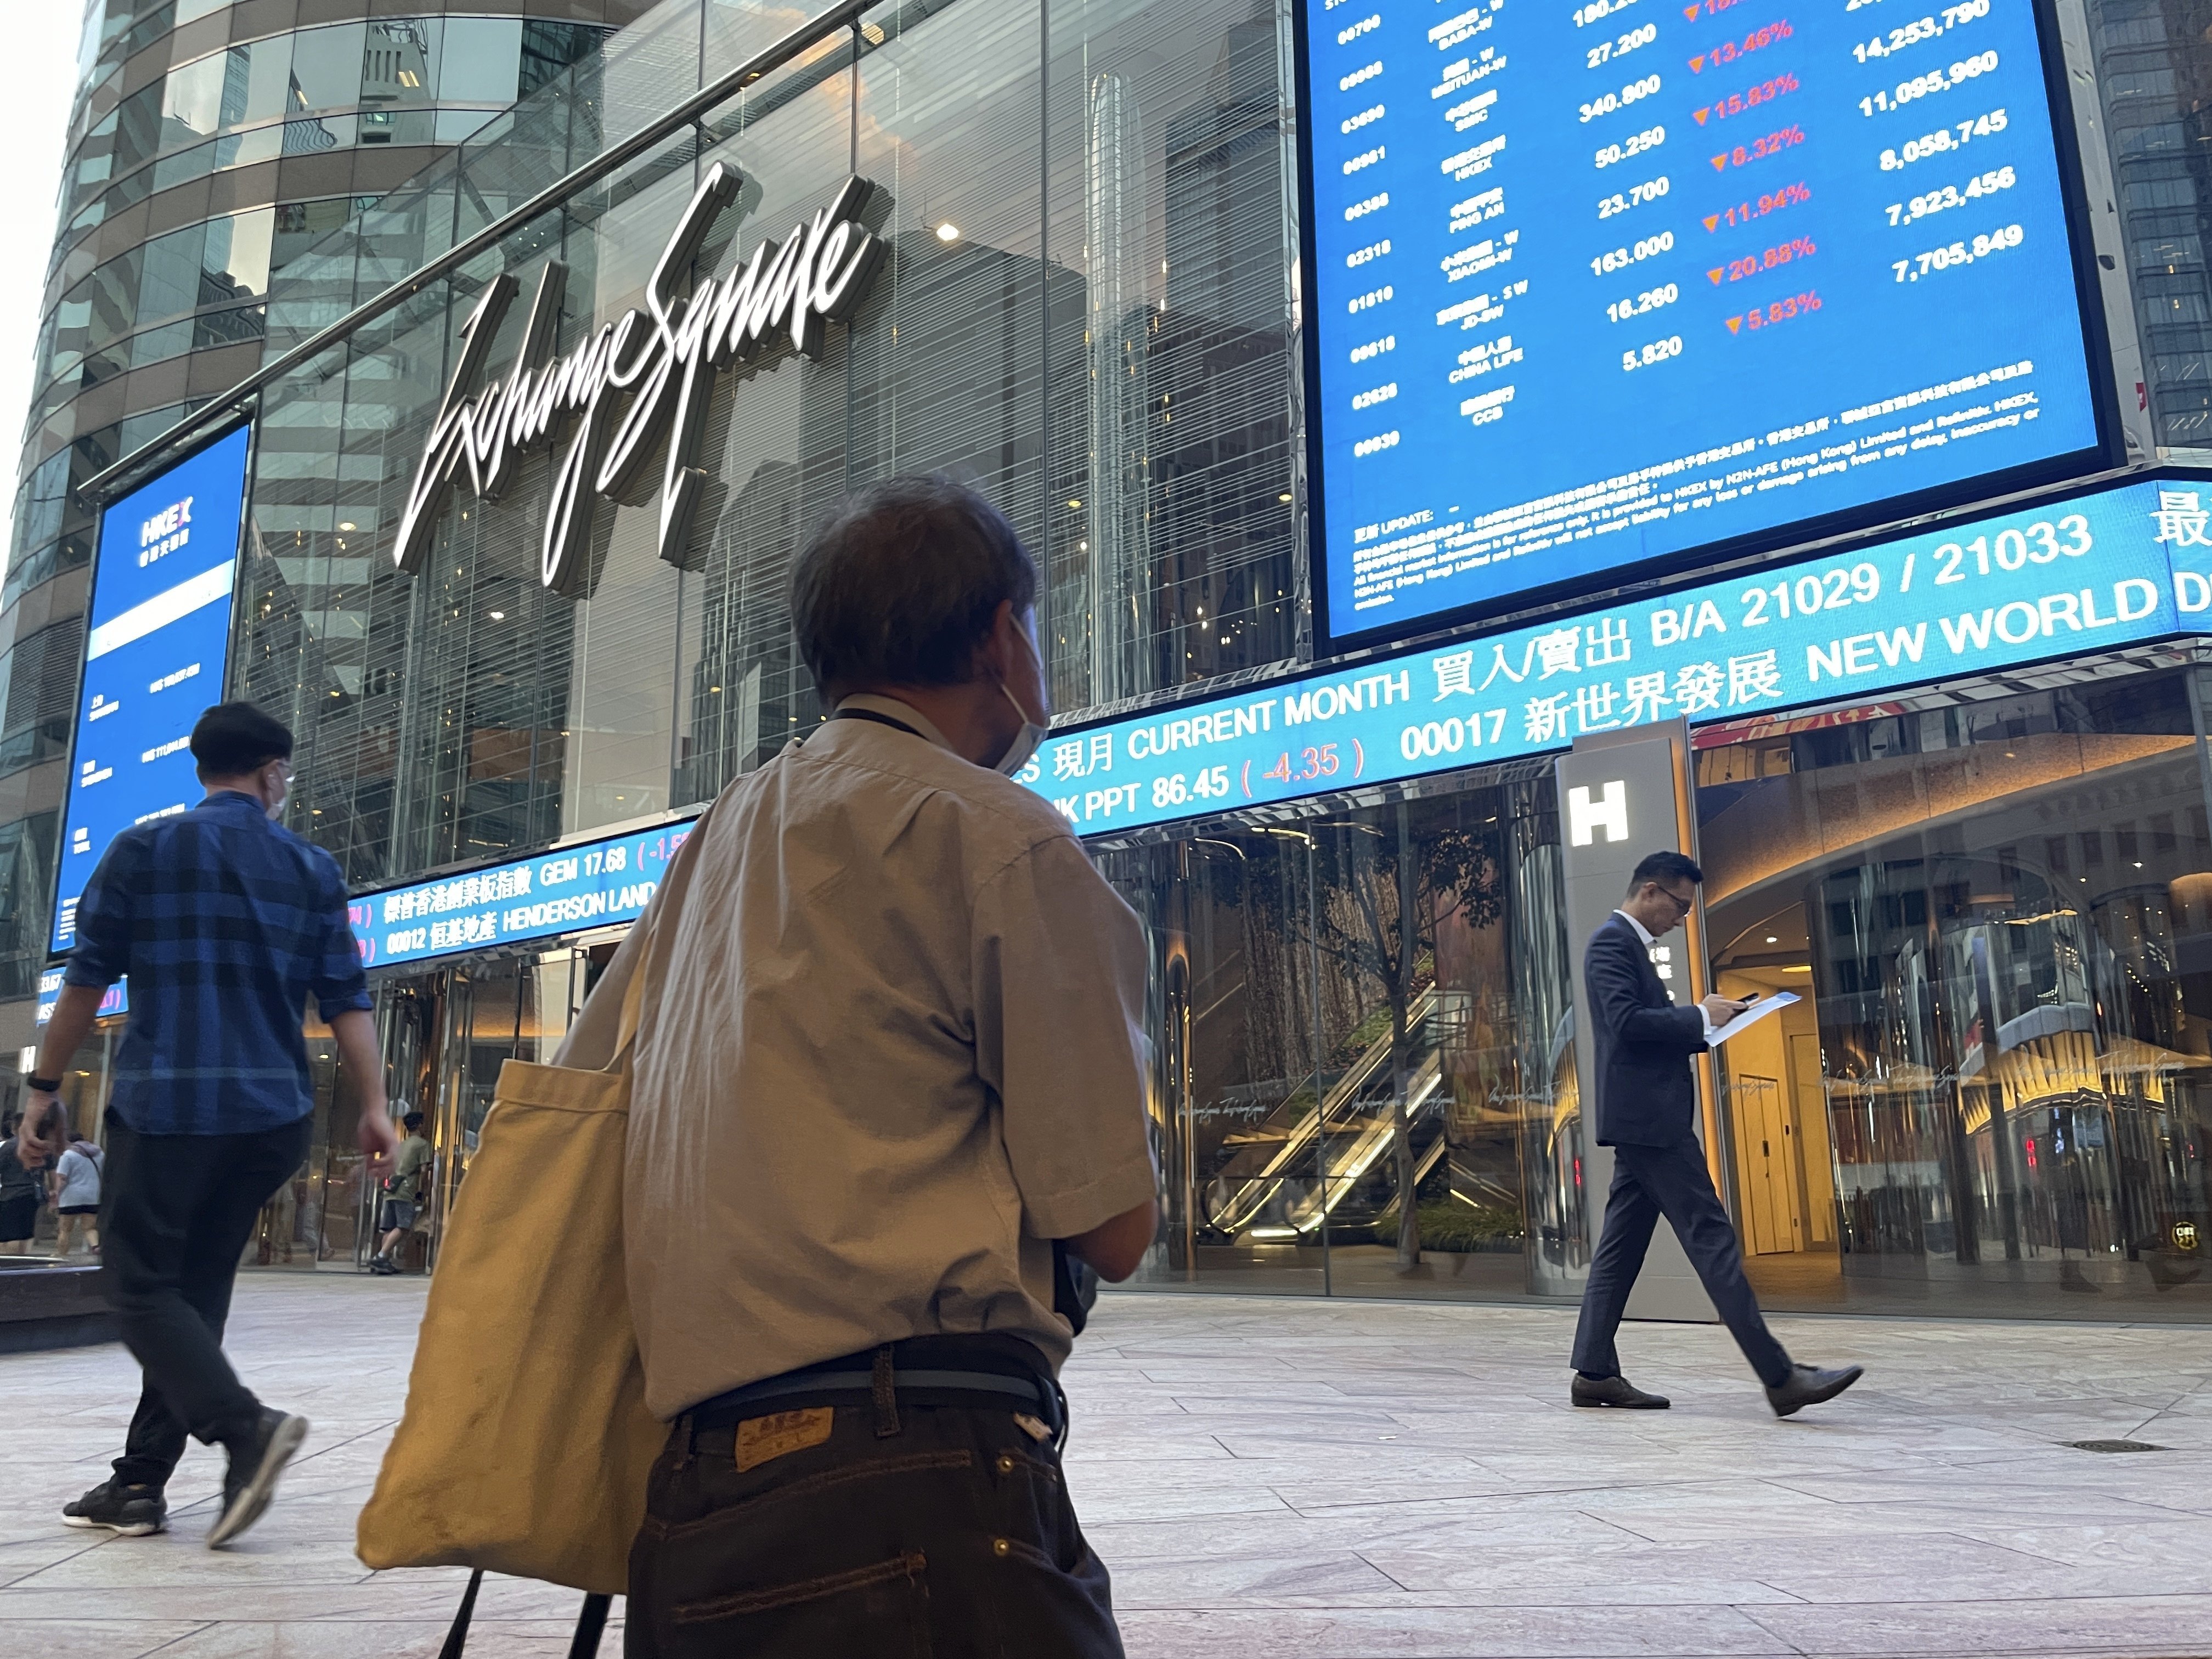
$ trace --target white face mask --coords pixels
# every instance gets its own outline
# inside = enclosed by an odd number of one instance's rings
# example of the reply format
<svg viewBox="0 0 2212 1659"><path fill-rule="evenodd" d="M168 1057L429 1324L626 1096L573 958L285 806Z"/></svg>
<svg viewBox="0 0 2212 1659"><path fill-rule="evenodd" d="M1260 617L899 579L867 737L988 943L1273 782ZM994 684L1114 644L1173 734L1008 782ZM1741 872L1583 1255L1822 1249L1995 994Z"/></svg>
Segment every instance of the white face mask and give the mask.
<svg viewBox="0 0 2212 1659"><path fill-rule="evenodd" d="M287 773L272 771L268 780L269 794L265 801L265 812L270 820L281 822L289 797L290 780Z"/></svg>
<svg viewBox="0 0 2212 1659"><path fill-rule="evenodd" d="M1032 720L1003 680L1000 688L1023 721L1021 730L994 769L1000 774L1011 777L1029 762L1048 733L1048 727ZM1035 647L1030 646L1031 654L1035 656Z"/></svg>

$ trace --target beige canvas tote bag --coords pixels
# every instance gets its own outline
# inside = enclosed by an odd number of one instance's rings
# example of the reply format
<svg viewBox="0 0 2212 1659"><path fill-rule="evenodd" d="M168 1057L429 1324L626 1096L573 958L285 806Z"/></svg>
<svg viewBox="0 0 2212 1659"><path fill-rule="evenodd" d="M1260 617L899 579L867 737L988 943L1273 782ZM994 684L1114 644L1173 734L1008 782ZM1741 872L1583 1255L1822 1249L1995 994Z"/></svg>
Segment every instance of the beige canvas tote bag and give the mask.
<svg viewBox="0 0 2212 1659"><path fill-rule="evenodd" d="M622 1196L632 1047L643 998L661 981L671 915L690 879L689 844L672 861L652 903L603 974L552 1065L507 1060L443 1239L416 1350L404 1412L357 1528L357 1554L372 1569L459 1565L611 1595L623 1592L629 1547L643 1516L648 1474L667 1437L667 1426L647 1412L623 1271Z"/></svg>

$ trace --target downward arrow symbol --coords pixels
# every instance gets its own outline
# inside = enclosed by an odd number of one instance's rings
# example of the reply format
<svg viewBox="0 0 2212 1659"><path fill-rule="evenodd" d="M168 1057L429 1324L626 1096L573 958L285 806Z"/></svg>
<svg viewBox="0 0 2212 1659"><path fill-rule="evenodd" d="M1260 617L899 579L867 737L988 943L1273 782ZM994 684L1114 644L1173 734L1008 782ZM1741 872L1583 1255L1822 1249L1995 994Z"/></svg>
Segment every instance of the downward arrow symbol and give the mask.
<svg viewBox="0 0 2212 1659"><path fill-rule="evenodd" d="M1703 64L1705 60L1705 54L1700 54L1692 58L1688 62L1694 73L1701 72Z"/></svg>
<svg viewBox="0 0 2212 1659"><path fill-rule="evenodd" d="M1706 216L1703 222L1709 233L1715 231L1718 223L1720 216Z"/></svg>
<svg viewBox="0 0 2212 1659"><path fill-rule="evenodd" d="M1724 268L1713 268L1709 270L1708 274L1710 280L1717 286L1721 283L1724 271Z"/></svg>
<svg viewBox="0 0 2212 1659"><path fill-rule="evenodd" d="M1686 21L1694 21L1698 15L1700 8L1695 4L1684 8L1684 15Z"/></svg>
<svg viewBox="0 0 2212 1659"><path fill-rule="evenodd" d="M1742 319L1741 316L1738 316L1726 319L1732 334L1739 333Z"/></svg>
<svg viewBox="0 0 2212 1659"><path fill-rule="evenodd" d="M1727 155L1720 155L1710 158L1717 172L1724 170L1727 161Z"/></svg>
<svg viewBox="0 0 2212 1659"><path fill-rule="evenodd" d="M1693 112L1693 118L1700 126L1704 125L1707 119L1711 106L1707 106Z"/></svg>

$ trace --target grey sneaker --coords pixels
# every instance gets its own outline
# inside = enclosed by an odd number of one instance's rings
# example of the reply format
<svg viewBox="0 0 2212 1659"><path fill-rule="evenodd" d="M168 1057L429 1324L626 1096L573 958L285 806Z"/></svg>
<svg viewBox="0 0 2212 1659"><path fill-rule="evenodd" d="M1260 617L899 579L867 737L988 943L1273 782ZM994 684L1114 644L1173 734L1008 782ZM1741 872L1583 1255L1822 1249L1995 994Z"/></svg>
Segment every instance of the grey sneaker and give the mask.
<svg viewBox="0 0 2212 1659"><path fill-rule="evenodd" d="M212 1550L230 1542L252 1527L267 1508L284 1468L303 1442L309 1426L305 1418L264 1407L252 1436L228 1446L229 1457L223 1486L223 1509L208 1537L207 1547Z"/></svg>
<svg viewBox="0 0 2212 1659"><path fill-rule="evenodd" d="M77 1528L106 1528L119 1536L136 1537L161 1533L166 1528L166 1502L161 1488L144 1485L125 1485L112 1478L63 1506L64 1524Z"/></svg>

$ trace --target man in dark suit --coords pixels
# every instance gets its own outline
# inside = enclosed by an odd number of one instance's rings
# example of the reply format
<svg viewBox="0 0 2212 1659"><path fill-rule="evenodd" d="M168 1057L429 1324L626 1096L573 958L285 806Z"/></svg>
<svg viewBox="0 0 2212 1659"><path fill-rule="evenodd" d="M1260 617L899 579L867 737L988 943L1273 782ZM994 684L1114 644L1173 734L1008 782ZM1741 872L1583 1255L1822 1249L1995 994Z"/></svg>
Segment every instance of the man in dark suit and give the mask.
<svg viewBox="0 0 2212 1659"><path fill-rule="evenodd" d="M1690 1056L1706 1050L1711 1036L1748 1005L1713 995L1690 1007L1676 1007L1650 958L1652 944L1682 922L1692 908L1702 872L1679 852L1650 854L1635 867L1626 901L1588 942L1584 970L1595 1073L1585 1086L1586 1108L1599 1144L1614 1148L1614 1172L1601 1238L1584 1292L1573 1354L1572 1404L1578 1407L1668 1407L1668 1399L1635 1389L1621 1375L1613 1339L1659 1216L1666 1216L1707 1291L1782 1417L1836 1396L1863 1375L1858 1365L1831 1370L1793 1363L1767 1328L1744 1273L1740 1241L1714 1188L1694 1126L1697 1097Z"/></svg>

